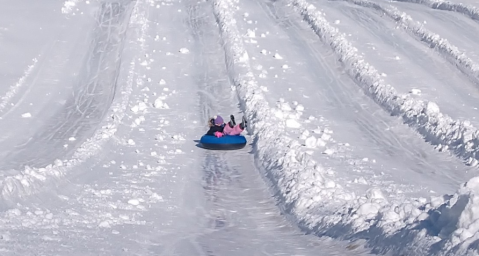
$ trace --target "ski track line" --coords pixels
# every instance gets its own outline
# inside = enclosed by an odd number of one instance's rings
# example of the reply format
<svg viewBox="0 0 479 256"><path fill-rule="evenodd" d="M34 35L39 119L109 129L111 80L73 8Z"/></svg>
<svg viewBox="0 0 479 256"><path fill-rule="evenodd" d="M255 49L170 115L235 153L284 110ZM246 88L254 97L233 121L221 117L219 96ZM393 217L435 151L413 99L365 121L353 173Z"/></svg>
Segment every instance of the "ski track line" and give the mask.
<svg viewBox="0 0 479 256"><path fill-rule="evenodd" d="M303 152L298 141L282 136L284 127L278 126L252 73L248 55L233 18L235 0L215 0L213 4L216 17L223 40L229 74L231 79L236 86L238 95L246 114L253 121L248 130L254 136L255 159L258 165L263 167L280 203L280 209L301 226L304 230L343 239L365 239L368 246L376 253L394 252L398 254L415 255L432 255L453 253L459 249L465 252L473 241L471 237L478 228L474 225L475 217L468 218L474 210L475 189L479 190L479 178L474 178L467 182L452 196L446 195L432 198L429 202L426 198L411 199L400 202L389 202L376 187L371 189L363 196L357 196L344 190L333 181L325 178L324 169ZM291 0L293 6L298 7L305 20L310 22L313 28L321 38L332 46L343 62L351 75L362 84L371 87L370 91L380 103L391 103L382 105L393 113L402 112L404 118L422 125L421 129L437 129L437 123L445 119L434 103L413 100L407 96L399 97L390 85L386 86L382 84L376 70L358 56L351 45L318 13L314 12L315 7L302 0ZM321 203L328 200L339 204L338 210L323 208ZM447 130L453 134L455 141L462 141L463 137L457 138L457 134L464 135L468 130Z"/></svg>
<svg viewBox="0 0 479 256"><path fill-rule="evenodd" d="M22 77L18 80L16 84L10 86L6 94L0 98L0 111L1 113L10 102L11 100L23 86L28 78L36 67L38 62L38 58L39 60L43 54L40 54L39 56L33 59L32 60L32 64L29 65L24 72Z"/></svg>
<svg viewBox="0 0 479 256"><path fill-rule="evenodd" d="M467 5L460 3L453 3L448 1L438 0L396 0L394 1L401 2L405 2L410 3L421 4L429 7L433 9L448 11L456 12L467 16L473 20L479 22L479 8L475 7L476 6Z"/></svg>
<svg viewBox="0 0 479 256"><path fill-rule="evenodd" d="M105 142L114 136L118 126L121 122L127 108L132 89L134 84L143 83L140 78L135 79L135 73L136 63L132 60L129 65L124 62L120 68L120 77L117 81L125 80L124 84L118 88L117 93L121 94L119 98L115 98L104 120L100 124L101 128L99 129L75 151L71 159L62 161L58 159L52 164L50 164L43 168L34 168L27 166L21 171L14 175L5 177L0 184L0 195L6 206L9 202L13 202L14 198L21 198L36 193L42 188L44 183L48 182L47 178L59 179L69 171L100 151ZM144 2L140 0L135 3L131 14L130 19L122 33L126 33L128 26L132 29L139 28L139 37L135 40L124 39L131 41L126 44L132 44L132 49L139 45L141 49L149 22L141 17L145 16L139 6Z"/></svg>

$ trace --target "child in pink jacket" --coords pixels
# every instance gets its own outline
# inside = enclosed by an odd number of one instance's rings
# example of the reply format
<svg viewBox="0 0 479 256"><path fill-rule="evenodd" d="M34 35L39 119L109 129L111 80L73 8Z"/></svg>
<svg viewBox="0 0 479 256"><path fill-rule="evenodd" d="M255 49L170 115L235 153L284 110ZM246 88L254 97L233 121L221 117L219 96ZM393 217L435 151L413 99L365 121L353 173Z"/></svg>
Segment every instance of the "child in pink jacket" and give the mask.
<svg viewBox="0 0 479 256"><path fill-rule="evenodd" d="M206 134L209 135L213 135L217 137L221 137L225 135L239 135L247 126L247 122L243 115L242 121L240 124L236 125L235 120L233 115L230 115L230 121L226 124L225 125L222 117L218 115L210 119L210 120L209 124L210 128Z"/></svg>

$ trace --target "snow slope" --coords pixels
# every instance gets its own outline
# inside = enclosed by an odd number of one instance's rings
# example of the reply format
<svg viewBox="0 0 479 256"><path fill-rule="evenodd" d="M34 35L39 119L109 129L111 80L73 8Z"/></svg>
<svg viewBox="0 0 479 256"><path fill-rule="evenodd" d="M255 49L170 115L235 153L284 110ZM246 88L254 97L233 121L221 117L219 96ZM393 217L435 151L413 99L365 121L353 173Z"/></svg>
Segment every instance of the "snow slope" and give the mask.
<svg viewBox="0 0 479 256"><path fill-rule="evenodd" d="M91 37L94 47L105 46L102 51L92 51L85 46L85 62L80 69L101 71L96 76L82 75L81 80L95 78L93 85L115 86L115 97L109 101L103 99L110 95L108 90L93 90L89 82L79 82L77 89L80 98L95 102L107 112L91 121L92 135L88 129L82 129L82 119L73 111L67 116L77 120L78 133L71 139L72 130L54 130L40 126L36 132L64 133L70 135L51 141L58 143L78 143L72 155L64 152L54 166L41 167L45 157L29 155L36 162L19 173L5 172L0 235L1 255L269 255L273 254L302 255L316 255L318 251L333 255L368 254L358 245L305 235L282 217L255 165L250 146L241 151L231 152L209 152L197 147L197 140L206 128L205 124L208 117L217 112L238 113L238 101L231 86L211 3L191 1L173 2L137 1L99 5L90 3L100 18L110 15L107 23L98 23L100 28L110 32L95 34ZM57 111L67 111L71 108L67 104L56 107ZM53 145L49 153L56 156L58 146ZM62 9L69 16L79 11ZM77 101L78 111L84 101ZM122 45L120 59L116 54ZM84 110L94 110L91 105Z"/></svg>
<svg viewBox="0 0 479 256"><path fill-rule="evenodd" d="M369 254L412 255L477 255L479 213L476 208L479 179L477 175L478 144L476 44L474 8L447 2L437 6L433 1L414 3L356 0L337 1L191 0L83 1L79 0L32 5L22 0L0 11L0 55L13 61L2 62L2 85L0 89L1 175L0 249L3 255L313 255L365 255ZM246 116L250 123L245 134L250 142L245 149L231 152L205 151L197 145L210 116ZM21 20L14 10L31 18Z"/></svg>

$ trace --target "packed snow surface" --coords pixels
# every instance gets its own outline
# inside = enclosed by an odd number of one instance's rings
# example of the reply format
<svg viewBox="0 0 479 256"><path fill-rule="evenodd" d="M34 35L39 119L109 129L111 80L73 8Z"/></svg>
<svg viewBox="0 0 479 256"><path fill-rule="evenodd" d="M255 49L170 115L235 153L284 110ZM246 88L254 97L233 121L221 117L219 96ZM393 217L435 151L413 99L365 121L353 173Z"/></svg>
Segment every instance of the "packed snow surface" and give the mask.
<svg viewBox="0 0 479 256"><path fill-rule="evenodd" d="M2 73L0 91L0 255L319 255L479 255L479 118L479 5L474 1L412 0L389 1L375 0L223 0L201 1L191 0L49 1L35 2L18 0L0 7L0 69ZM249 121L243 133L249 141L245 149L234 151L207 151L198 144L211 116L221 115L227 123L232 113L238 124L243 116Z"/></svg>

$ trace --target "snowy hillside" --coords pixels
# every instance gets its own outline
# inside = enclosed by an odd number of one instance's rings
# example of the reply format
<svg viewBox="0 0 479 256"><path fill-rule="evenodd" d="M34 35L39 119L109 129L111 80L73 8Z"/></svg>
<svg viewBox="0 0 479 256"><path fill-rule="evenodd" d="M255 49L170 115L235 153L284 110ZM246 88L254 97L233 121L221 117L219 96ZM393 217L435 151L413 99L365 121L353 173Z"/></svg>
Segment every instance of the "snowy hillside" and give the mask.
<svg viewBox="0 0 479 256"><path fill-rule="evenodd" d="M374 0L103 0L35 1L17 0L0 7L0 196L0 255L384 255L479 255L479 109L479 5L477 1L407 0L394 1ZM243 133L249 142L244 149L232 151L213 151L200 148L199 139L206 132L209 117L220 114L227 122L231 113L239 120L245 115L249 125Z"/></svg>

